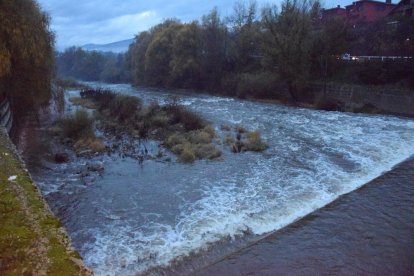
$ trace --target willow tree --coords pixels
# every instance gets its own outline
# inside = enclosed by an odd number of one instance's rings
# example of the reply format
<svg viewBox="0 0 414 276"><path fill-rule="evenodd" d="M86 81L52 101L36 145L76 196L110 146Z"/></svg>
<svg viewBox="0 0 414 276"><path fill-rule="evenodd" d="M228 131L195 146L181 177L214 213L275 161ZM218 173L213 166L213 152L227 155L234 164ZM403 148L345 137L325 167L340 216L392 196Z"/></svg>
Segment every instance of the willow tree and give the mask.
<svg viewBox="0 0 414 276"><path fill-rule="evenodd" d="M54 61L54 36L49 27L50 20L48 15L42 11L37 2L33 0L0 0L0 84L1 93L5 93L9 98L12 103L12 107L16 115L20 115L24 112L35 109L49 101L51 91L50 87Z"/></svg>
<svg viewBox="0 0 414 276"><path fill-rule="evenodd" d="M201 74L202 70L201 65L201 48L202 50L201 32L199 24L195 20L195 22L184 24L173 40L173 49L172 58L170 64L170 75L171 73L170 85L183 88L201 88Z"/></svg>
<svg viewBox="0 0 414 276"><path fill-rule="evenodd" d="M175 20L167 20L152 30L153 36L151 41L149 44L145 54L145 71L147 84L154 86L166 86L170 79L170 64L173 54L173 42L183 25L179 22Z"/></svg>

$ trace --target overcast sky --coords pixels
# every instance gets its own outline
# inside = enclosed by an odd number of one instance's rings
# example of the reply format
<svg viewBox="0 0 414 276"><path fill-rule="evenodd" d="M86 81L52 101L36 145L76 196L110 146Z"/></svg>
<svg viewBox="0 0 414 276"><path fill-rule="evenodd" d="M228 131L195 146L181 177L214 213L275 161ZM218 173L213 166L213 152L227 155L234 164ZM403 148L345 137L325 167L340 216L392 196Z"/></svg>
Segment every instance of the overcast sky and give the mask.
<svg viewBox="0 0 414 276"><path fill-rule="evenodd" d="M198 19L203 15L208 13L214 6L218 7L221 15L226 16L231 14L235 0L79 0L38 0L40 6L52 16L52 28L55 32L57 37L56 44L59 50L74 45L80 46L89 43L103 44L131 38L141 31L145 30L159 23L164 19L169 18L176 18L186 22L193 20ZM353 2L344 0L325 0L325 7L330 8L339 4L344 5ZM266 3L280 3L281 0L257 0L258 4L262 5Z"/></svg>

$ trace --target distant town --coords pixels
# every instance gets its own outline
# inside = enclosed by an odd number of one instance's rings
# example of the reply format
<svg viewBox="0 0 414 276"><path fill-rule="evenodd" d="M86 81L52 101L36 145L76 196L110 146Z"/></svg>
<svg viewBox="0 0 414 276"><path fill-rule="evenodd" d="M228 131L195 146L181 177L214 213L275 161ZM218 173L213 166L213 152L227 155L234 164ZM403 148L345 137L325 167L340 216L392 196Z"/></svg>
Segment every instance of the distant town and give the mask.
<svg viewBox="0 0 414 276"><path fill-rule="evenodd" d="M395 17L402 16L414 17L413 9L414 7L414 0L401 0L398 4L394 4L389 0L382 1L366 0L359 0L344 7L338 6L334 8L322 10L322 19L327 20L336 17L344 19L349 24L354 26L359 24L376 22L382 20L388 20L391 22L395 20Z"/></svg>

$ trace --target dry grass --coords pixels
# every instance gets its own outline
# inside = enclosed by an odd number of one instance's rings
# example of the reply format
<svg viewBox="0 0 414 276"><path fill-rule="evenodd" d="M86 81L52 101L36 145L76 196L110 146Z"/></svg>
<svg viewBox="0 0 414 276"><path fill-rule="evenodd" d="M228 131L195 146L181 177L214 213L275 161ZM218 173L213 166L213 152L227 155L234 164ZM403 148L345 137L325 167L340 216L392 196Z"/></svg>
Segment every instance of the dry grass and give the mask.
<svg viewBox="0 0 414 276"><path fill-rule="evenodd" d="M100 139L96 138L87 138L85 139L81 139L76 142L74 146L75 151L78 153L85 151L89 151L95 153L99 153L105 151L106 147L104 143Z"/></svg>
<svg viewBox="0 0 414 276"><path fill-rule="evenodd" d="M197 130L184 134L173 134L166 139L165 146L169 149L175 154L179 156L178 160L185 163L191 163L198 159L207 159L211 160L219 158L222 154L212 143L215 136L214 127L208 126L201 130Z"/></svg>
<svg viewBox="0 0 414 276"><path fill-rule="evenodd" d="M244 142L247 151L249 151L262 152L268 148L268 145L262 141L261 135L259 131L255 130L257 131L249 132L248 131L247 137L247 141Z"/></svg>
<svg viewBox="0 0 414 276"><path fill-rule="evenodd" d="M228 135L224 138L223 143L231 147L232 152L237 153L245 151L250 151L261 152L267 149L268 145L262 140L260 132L258 130L254 131L249 131L243 127L239 126L239 127L235 128L234 139L232 136ZM236 139L237 136L240 140Z"/></svg>
<svg viewBox="0 0 414 276"><path fill-rule="evenodd" d="M231 145L235 143L235 139L232 137L228 135L224 138L223 143L226 145Z"/></svg>
<svg viewBox="0 0 414 276"><path fill-rule="evenodd" d="M62 119L59 123L62 129L63 136L68 137L72 139L77 140L81 138L85 138L94 137L93 120L86 111L82 110L78 110L72 115L66 117Z"/></svg>
<svg viewBox="0 0 414 276"><path fill-rule="evenodd" d="M73 97L69 99L70 102L75 105L84 107L90 109L97 109L97 105L93 100L86 98L77 97Z"/></svg>

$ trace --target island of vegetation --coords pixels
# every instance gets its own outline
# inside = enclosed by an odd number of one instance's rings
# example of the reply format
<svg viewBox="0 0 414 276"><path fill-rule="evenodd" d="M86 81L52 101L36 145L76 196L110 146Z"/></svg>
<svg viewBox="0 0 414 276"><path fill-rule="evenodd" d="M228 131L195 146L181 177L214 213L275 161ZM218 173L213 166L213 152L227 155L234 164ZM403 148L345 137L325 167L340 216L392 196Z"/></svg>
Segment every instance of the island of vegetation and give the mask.
<svg viewBox="0 0 414 276"><path fill-rule="evenodd" d="M97 125L99 129L112 136L122 138L126 135L130 139L145 140L149 139L161 141L162 145L178 156L178 160L185 163L191 163L198 159L207 159L212 160L219 159L222 155L221 151L217 149L217 145L225 143L236 153L243 151L254 151L259 152L264 150L268 147L262 140L259 131L251 132L241 127L236 128L231 134L231 128L226 128L227 134L225 141L221 141L217 138L214 127L197 114L188 110L180 104L178 98L172 97L169 104L162 106L155 102L145 106L138 97L117 94L108 90L88 88L81 91L80 96L69 99L73 104L96 110L95 116L90 116L85 110L79 110L58 122L59 129L54 129L61 135L63 139L68 138L72 139L72 144L77 153L88 151L92 153L106 151L107 149L100 140L95 137L94 126L94 117L98 121ZM156 155L160 158L164 156L161 151Z"/></svg>

